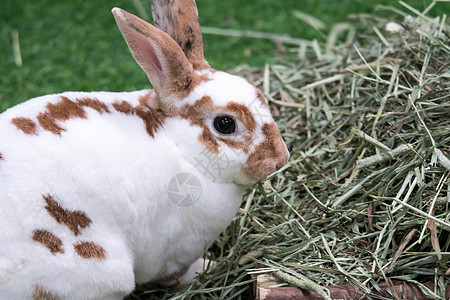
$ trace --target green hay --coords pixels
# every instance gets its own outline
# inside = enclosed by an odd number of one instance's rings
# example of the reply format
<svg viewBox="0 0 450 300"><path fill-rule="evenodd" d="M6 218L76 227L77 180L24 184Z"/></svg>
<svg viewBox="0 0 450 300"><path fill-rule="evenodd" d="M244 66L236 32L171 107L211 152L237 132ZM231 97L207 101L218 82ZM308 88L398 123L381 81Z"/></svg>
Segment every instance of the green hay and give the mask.
<svg viewBox="0 0 450 300"><path fill-rule="evenodd" d="M261 71L243 67L236 70L260 86L265 93L291 154L290 165L249 191L236 218L211 249L216 263L190 287L176 291L161 287L140 287L130 299L252 299L252 285L256 274L271 273L291 284L317 290L326 299L326 286L351 283L370 295L370 290L377 289L379 282L397 279L417 284L431 299L445 299L445 286L449 283L450 232L450 97L449 26L445 15L433 20L420 12L403 3L404 10L391 10L391 17L404 27L399 33L387 32L385 27L389 20L375 15L353 15L349 24L338 24L331 32L326 43L311 42L293 49L290 57L285 57ZM428 290L422 282L435 282L435 291ZM355 33L354 28L366 28Z"/></svg>

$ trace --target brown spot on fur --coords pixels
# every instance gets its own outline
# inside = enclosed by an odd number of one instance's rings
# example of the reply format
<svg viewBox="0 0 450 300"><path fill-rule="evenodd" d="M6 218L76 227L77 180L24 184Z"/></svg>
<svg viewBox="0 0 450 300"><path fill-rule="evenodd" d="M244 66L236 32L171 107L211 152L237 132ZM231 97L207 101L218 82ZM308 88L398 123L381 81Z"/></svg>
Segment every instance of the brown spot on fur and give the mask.
<svg viewBox="0 0 450 300"><path fill-rule="evenodd" d="M38 115L37 118L41 126L46 130L51 132L55 134L61 135L61 132L66 130L58 125L56 121L66 121L73 118L80 118L85 119L86 115L84 110L81 105L71 100L64 96L61 96L61 101L54 104L49 102L46 107L46 111Z"/></svg>
<svg viewBox="0 0 450 300"><path fill-rule="evenodd" d="M188 120L191 126L195 125L202 128L202 132L199 137L200 142L204 144L210 152L217 154L219 149L219 145L217 141L206 125L205 122L206 117L214 110L214 106L211 97L207 96L203 96L202 98L198 100L192 105L188 104L182 107L178 113L181 117Z"/></svg>
<svg viewBox="0 0 450 300"><path fill-rule="evenodd" d="M61 101L55 104L49 103L47 105L47 111L50 116L54 119L61 121L65 121L74 118L79 118L86 119L86 114L82 107L75 102L71 100L66 97L62 96Z"/></svg>
<svg viewBox="0 0 450 300"><path fill-rule="evenodd" d="M219 150L219 145L216 140L213 134L206 128L205 127L199 137L199 141L205 145L206 147L211 153L218 154Z"/></svg>
<svg viewBox="0 0 450 300"><path fill-rule="evenodd" d="M258 99L262 105L267 106L267 102L266 104L265 99L261 91L260 90L256 89L256 94Z"/></svg>
<svg viewBox="0 0 450 300"><path fill-rule="evenodd" d="M279 130L275 123L265 123L262 128L262 131L265 138L255 149L250 155L242 169L244 174L253 179L259 180L271 174L285 164L286 164L289 158L289 154L279 132Z"/></svg>
<svg viewBox="0 0 450 300"><path fill-rule="evenodd" d="M141 65L153 84L155 90L160 97L165 98L172 95L180 99L184 99L201 81L199 76L195 73L192 65L172 37L167 34L163 34L158 30L145 21L122 10L120 14L116 19L124 37L130 47L132 53L135 58ZM143 41L144 37L154 40L157 44L157 49ZM130 29L139 34L129 33ZM160 76L162 71L165 76ZM163 65L161 59L165 60ZM144 48L143 44L147 45Z"/></svg>
<svg viewBox="0 0 450 300"><path fill-rule="evenodd" d="M45 208L47 211L58 223L66 225L75 235L79 235L81 233L80 230L88 227L92 223L91 219L88 218L84 212L78 211L70 211L63 208L54 200L52 196L48 195L43 197L47 204Z"/></svg>
<svg viewBox="0 0 450 300"><path fill-rule="evenodd" d="M34 121L28 118L22 117L12 118L11 123L14 125L20 130L26 134L31 135L36 135L36 125Z"/></svg>
<svg viewBox="0 0 450 300"><path fill-rule="evenodd" d="M35 285L33 290L32 299L33 300L58 300L61 298L45 290L42 286Z"/></svg>
<svg viewBox="0 0 450 300"><path fill-rule="evenodd" d="M122 113L139 117L144 123L147 133L153 138L158 129L161 127L166 117L166 115L160 110L152 108L148 105L148 99L150 96L150 94L146 94L139 99L140 105L134 107L129 103L125 101L120 102L116 102L112 104L115 110Z"/></svg>
<svg viewBox="0 0 450 300"><path fill-rule="evenodd" d="M37 119L42 128L55 134L60 135L62 131L66 131L64 129L58 125L57 125L55 121L48 112L44 112L46 113L39 113L37 117Z"/></svg>
<svg viewBox="0 0 450 300"><path fill-rule="evenodd" d="M111 105L116 109L116 111L129 115L132 115L135 111L131 104L125 101L121 101L123 102L116 102Z"/></svg>
<svg viewBox="0 0 450 300"><path fill-rule="evenodd" d="M97 259L102 260L106 258L106 252L104 248L97 244L93 242L89 242L83 241L85 242L79 242L75 244L74 243L74 248L78 255L84 258L93 258Z"/></svg>
<svg viewBox="0 0 450 300"><path fill-rule="evenodd" d="M3 160L3 156L0 152L0 160Z"/></svg>
<svg viewBox="0 0 450 300"><path fill-rule="evenodd" d="M253 133L256 127L256 123L250 110L244 105L232 102L223 107L215 106L210 96L204 96L192 105L187 104L181 108L178 114L183 118L188 120L191 126L198 126L203 129L199 137L200 142L203 143L210 152L217 154L219 150L219 145L218 141L220 141L234 149L240 149L247 153L250 151ZM242 142L224 137L216 137L209 129L206 125L206 117L215 111L221 111L221 110L230 112L236 116L243 123L246 128L247 133Z"/></svg>
<svg viewBox="0 0 450 300"><path fill-rule="evenodd" d="M32 238L33 240L42 244L49 249L51 253L55 255L57 253L64 253L62 242L59 238L50 232L45 230L34 230Z"/></svg>
<svg viewBox="0 0 450 300"><path fill-rule="evenodd" d="M110 112L106 104L102 102L97 99L93 98L80 98L82 99L77 99L76 101L79 105L91 108L95 110L100 113L106 112L104 113L110 113Z"/></svg>
<svg viewBox="0 0 450 300"><path fill-rule="evenodd" d="M256 123L252 113L251 112L248 108L247 106L233 102L231 102L226 105L226 109L236 114L250 132L254 131L256 127Z"/></svg>
<svg viewBox="0 0 450 300"><path fill-rule="evenodd" d="M196 7L194 3L175 2L170 4L165 0L151 0L152 6L153 18L157 27L166 32L175 40L184 52L189 61L196 70L200 70L210 68L209 64L204 60L202 34L198 20L198 15ZM164 18L164 16L169 16L171 17Z"/></svg>
<svg viewBox="0 0 450 300"><path fill-rule="evenodd" d="M212 100L210 96L203 96L202 98L196 101L193 105L187 104L182 107L178 113L182 118L188 119L191 125L196 125L200 126L204 124L205 118L214 111L215 107Z"/></svg>
<svg viewBox="0 0 450 300"><path fill-rule="evenodd" d="M243 152L247 154L250 151L252 142L252 135L250 134L245 137L245 141L239 141L223 138L217 138L217 139L225 144L230 147L235 149L239 149L243 151Z"/></svg>

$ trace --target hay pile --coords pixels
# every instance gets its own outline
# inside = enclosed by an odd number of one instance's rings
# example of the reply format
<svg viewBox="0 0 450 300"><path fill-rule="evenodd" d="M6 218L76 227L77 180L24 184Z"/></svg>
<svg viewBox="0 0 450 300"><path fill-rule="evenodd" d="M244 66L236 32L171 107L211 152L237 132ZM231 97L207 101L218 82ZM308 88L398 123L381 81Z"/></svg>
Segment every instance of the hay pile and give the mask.
<svg viewBox="0 0 450 300"><path fill-rule="evenodd" d="M389 19L373 15L350 16L351 23L335 25L324 45L316 42L306 43L263 70L239 69L240 73L250 78L264 90L291 154L290 165L249 192L234 222L212 248L216 263L188 289L176 292L159 287L141 287L131 299L171 298L176 299L244 299L251 298L255 274L270 273L294 285L317 291L326 299L327 291L324 287L349 283L370 295L380 282L402 280L415 284L433 299L445 299L445 286L449 283L450 233L450 66L449 25L445 17L432 18L405 5L404 11L391 10ZM423 281L436 284L433 290L424 287Z"/></svg>

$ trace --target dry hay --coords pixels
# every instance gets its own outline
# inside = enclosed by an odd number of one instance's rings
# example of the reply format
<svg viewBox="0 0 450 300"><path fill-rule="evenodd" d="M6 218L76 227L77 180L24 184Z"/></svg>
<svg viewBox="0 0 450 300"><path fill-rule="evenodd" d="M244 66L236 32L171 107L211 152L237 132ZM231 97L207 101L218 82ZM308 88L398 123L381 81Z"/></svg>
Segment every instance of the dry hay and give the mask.
<svg viewBox="0 0 450 300"><path fill-rule="evenodd" d="M190 287L177 291L160 287L140 287L131 299L171 298L176 299L251 299L255 274L270 273L293 285L316 291L326 298L327 291L324 287L349 283L369 295L382 282L387 283L398 280L414 283L432 299L443 299L449 279L450 231L450 67L449 26L445 16L432 18L405 5L404 11L391 9L389 19L373 15L349 15L349 23L335 25L325 43L305 42L261 71L243 67L236 70L261 87L267 97L291 154L290 164L248 193L236 218L227 231L222 234L211 250L216 263ZM424 281L435 284L433 289L426 288Z"/></svg>

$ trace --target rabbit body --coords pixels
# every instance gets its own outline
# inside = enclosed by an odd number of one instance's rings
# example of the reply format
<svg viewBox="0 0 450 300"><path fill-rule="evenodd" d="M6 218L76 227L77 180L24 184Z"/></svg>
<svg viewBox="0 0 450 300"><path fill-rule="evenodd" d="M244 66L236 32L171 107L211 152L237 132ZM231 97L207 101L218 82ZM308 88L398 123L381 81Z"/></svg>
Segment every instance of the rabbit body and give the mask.
<svg viewBox="0 0 450 300"><path fill-rule="evenodd" d="M203 271L202 255L232 220L238 210L245 187L265 178L288 162L289 154L261 93L244 79L210 68L203 56L203 47L194 0L152 0L154 18L165 32L118 8L113 8L113 14L133 56L152 82L154 89L120 93L100 92L70 92L34 98L0 114L0 299L121 299L133 291L136 283L155 281L171 284L178 282L185 284L192 281L196 272Z"/></svg>
<svg viewBox="0 0 450 300"><path fill-rule="evenodd" d="M186 128L183 120L174 117L166 121L153 138L147 133L140 118L115 111L112 102L125 101L134 107L140 105L138 99L153 93L149 90L127 93L67 93L36 98L11 109L0 116L0 141L8 141L1 144L0 179L0 199L2 206L0 215L0 299L29 299L40 286L60 297L74 299L122 298L134 289L135 281L139 283L156 280L176 273L196 260L232 220L241 201L242 189L233 184L215 182L207 178L183 158L183 154L168 132L172 128ZM63 122L61 136L37 126L35 134L25 134L10 122L15 118L36 119L36 112L44 112L48 103L60 103L63 96L75 103L77 99L102 99L109 113L85 107L86 119L74 118ZM184 172L201 179L201 196L195 204L187 207L179 206L169 199L167 179ZM80 212L90 220L87 225L78 220L58 221L58 206L69 213ZM37 231L50 233L62 242L57 247L54 242L33 238ZM98 251L86 249L84 253L76 248L83 242L99 246ZM49 205L48 196L53 200Z"/></svg>

